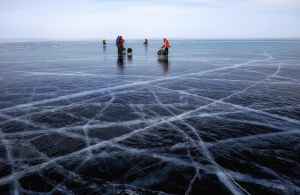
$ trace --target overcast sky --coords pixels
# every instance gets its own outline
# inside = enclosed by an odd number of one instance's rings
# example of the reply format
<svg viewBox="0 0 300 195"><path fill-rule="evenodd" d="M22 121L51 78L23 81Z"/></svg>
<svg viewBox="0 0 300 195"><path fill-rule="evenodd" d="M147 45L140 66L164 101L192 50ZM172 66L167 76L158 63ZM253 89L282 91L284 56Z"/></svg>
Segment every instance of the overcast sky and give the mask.
<svg viewBox="0 0 300 195"><path fill-rule="evenodd" d="M49 1L35 0L0 0L0 39L23 39L21 38L39 39L43 38L50 39L77 39L104 38L108 39L113 38L118 34L122 34L127 38L159 38L163 36L167 36L171 38L289 38L300 38L300 0L53 0Z"/></svg>

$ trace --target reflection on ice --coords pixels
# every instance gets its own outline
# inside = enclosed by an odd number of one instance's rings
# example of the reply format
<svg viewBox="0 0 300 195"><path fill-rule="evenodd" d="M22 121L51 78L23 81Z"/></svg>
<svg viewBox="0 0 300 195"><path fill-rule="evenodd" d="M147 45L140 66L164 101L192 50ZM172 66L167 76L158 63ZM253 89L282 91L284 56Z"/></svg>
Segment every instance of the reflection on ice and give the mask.
<svg viewBox="0 0 300 195"><path fill-rule="evenodd" d="M166 76L169 72L170 66L170 62L168 58L167 58L163 60L159 59L161 60L158 60L158 61L161 66L164 73Z"/></svg>
<svg viewBox="0 0 300 195"><path fill-rule="evenodd" d="M117 61L117 65L120 73L123 73L124 71L125 65L124 61L124 57L118 57Z"/></svg>

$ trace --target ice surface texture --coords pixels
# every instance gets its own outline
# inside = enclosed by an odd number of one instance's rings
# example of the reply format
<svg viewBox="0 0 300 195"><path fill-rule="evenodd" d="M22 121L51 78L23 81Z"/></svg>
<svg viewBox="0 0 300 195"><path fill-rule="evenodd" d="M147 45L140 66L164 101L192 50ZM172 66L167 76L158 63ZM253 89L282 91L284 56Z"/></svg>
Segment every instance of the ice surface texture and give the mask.
<svg viewBox="0 0 300 195"><path fill-rule="evenodd" d="M76 42L0 43L0 194L129 194L136 195L191 194L300 194L300 41L173 41L169 61L157 62L156 50L161 42L152 41L146 49L141 42L129 41L128 46L134 49L133 59L116 59L113 42L104 48L97 42Z"/></svg>

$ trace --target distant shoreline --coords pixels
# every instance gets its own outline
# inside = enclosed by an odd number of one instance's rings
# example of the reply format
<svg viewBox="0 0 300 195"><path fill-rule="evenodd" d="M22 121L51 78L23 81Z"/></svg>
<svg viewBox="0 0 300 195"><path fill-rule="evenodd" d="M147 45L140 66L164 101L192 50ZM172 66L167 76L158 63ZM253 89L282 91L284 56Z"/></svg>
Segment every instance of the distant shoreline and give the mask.
<svg viewBox="0 0 300 195"><path fill-rule="evenodd" d="M171 40L176 41L210 41L231 42L240 42L238 41L245 42L264 42L285 41L300 41L300 38L217 38L213 39L205 38L170 38ZM99 42L103 40L104 39L91 38L93 39L0 39L0 43L17 43L36 42ZM141 38L135 38L129 39L131 38L125 40L130 41L142 41L145 39ZM161 38L149 38L150 41L161 41ZM114 39L105 39L108 41L114 41Z"/></svg>

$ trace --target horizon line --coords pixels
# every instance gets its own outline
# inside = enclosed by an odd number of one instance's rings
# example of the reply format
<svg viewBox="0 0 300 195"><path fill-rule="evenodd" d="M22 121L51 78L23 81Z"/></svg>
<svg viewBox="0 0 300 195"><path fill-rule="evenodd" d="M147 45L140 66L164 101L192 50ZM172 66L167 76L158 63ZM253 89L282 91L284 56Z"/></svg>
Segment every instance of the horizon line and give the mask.
<svg viewBox="0 0 300 195"><path fill-rule="evenodd" d="M110 40L114 40L114 38L105 38L101 37L97 38L81 38L77 37L79 38L0 38L0 42L19 42L38 41L87 41L95 41ZM205 40L226 40L255 40L263 41L282 40L300 40L300 37L262 37L236 38L232 37L224 38L196 38L190 37L192 38L184 37L169 37L169 39L174 40ZM126 40L142 40L146 39L151 40L160 40L164 37L159 38L155 37L149 38L146 37L142 38L138 37L136 38L126 38Z"/></svg>

